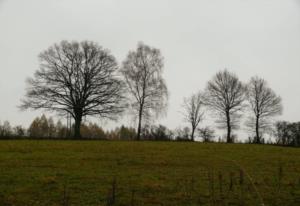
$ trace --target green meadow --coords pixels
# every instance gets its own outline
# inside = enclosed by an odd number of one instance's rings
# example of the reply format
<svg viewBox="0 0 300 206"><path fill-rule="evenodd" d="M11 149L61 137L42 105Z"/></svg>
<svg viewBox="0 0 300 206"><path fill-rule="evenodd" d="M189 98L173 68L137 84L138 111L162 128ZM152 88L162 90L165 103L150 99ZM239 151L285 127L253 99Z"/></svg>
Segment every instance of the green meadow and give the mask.
<svg viewBox="0 0 300 206"><path fill-rule="evenodd" d="M111 141L84 141L50 140L2 140L0 144L0 205L13 205L18 206L35 205L39 206L64 205L137 205L221 205L300 205L300 150L296 148L262 145L232 144L209 144L190 142Z"/></svg>

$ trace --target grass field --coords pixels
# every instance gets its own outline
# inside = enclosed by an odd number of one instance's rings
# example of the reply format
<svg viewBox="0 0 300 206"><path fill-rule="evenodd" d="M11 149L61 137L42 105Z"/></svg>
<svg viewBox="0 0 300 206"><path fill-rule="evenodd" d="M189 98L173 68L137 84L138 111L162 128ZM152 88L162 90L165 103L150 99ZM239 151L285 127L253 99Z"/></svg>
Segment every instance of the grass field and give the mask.
<svg viewBox="0 0 300 206"><path fill-rule="evenodd" d="M11 141L0 141L0 205L15 205L19 206L32 205L141 205L294 205L300 205L300 150L295 148L287 148L271 146L232 144L209 144L185 142L139 142L105 141L63 141L29 140Z"/></svg>

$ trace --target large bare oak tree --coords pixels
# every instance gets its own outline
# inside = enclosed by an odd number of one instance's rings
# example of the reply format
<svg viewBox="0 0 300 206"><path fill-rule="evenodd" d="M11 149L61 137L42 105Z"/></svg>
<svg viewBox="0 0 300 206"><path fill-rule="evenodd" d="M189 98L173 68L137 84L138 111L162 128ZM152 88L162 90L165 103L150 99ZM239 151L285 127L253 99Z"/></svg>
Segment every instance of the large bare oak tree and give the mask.
<svg viewBox="0 0 300 206"><path fill-rule="evenodd" d="M247 86L247 100L248 100L252 115L249 118L249 120L246 125L252 129L255 129L255 134L254 143L261 143L262 137L262 130L266 129L270 126L270 122L271 118L277 115L281 114L282 110L281 98L275 94L275 92L270 88L265 80L261 78L257 77L252 77L250 81Z"/></svg>
<svg viewBox="0 0 300 206"><path fill-rule="evenodd" d="M103 118L113 118L122 111L121 101L122 97L122 82L117 78L115 74L118 67L115 58L107 51L94 42L84 41L79 43L75 42L62 41L60 44L55 44L43 52L39 55L40 65L40 69L35 72L34 78L28 78L28 86L25 98L22 101L21 109L43 109L56 112L62 115L70 114L75 119L74 136L80 138L80 125L84 116L92 116L97 115Z"/></svg>
<svg viewBox="0 0 300 206"><path fill-rule="evenodd" d="M199 92L196 94L194 94L189 97L184 99L183 107L184 111L183 113L185 121L189 123L190 124L192 129L191 132L191 140L194 141L194 135L197 128L200 122L203 120L204 116L204 109L203 111L204 106L203 99L203 95Z"/></svg>
<svg viewBox="0 0 300 206"><path fill-rule="evenodd" d="M137 140L140 140L141 136L141 132L142 124L144 120L149 119L153 117L157 117L163 112L167 105L168 96L168 92L167 87L165 81L162 76L163 68L163 58L159 50L148 46L142 43L139 43L136 51L130 51L126 59L123 63L121 71L124 77L129 92L131 105L134 112L137 116L138 120Z"/></svg>
<svg viewBox="0 0 300 206"><path fill-rule="evenodd" d="M245 99L245 87L235 74L225 70L219 72L214 76L212 80L208 82L206 90L206 103L212 110L216 112L219 116L217 123L219 123L222 128L227 128L227 143L233 142L232 134L232 130L238 127L239 122L238 121L240 117L240 112L244 107L243 103Z"/></svg>

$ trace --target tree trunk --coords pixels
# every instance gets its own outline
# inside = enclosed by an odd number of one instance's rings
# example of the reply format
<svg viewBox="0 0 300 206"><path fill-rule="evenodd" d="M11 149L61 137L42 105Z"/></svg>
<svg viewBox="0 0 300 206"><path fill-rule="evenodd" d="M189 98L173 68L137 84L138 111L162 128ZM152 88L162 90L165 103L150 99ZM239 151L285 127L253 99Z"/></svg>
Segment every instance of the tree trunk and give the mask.
<svg viewBox="0 0 300 206"><path fill-rule="evenodd" d="M256 119L256 136L255 143L260 144L258 143L262 143L260 142L259 127L259 116L257 116Z"/></svg>
<svg viewBox="0 0 300 206"><path fill-rule="evenodd" d="M80 129L82 120L82 115L77 115L75 119L75 123L74 134L74 138L79 138L77 139L81 138L81 137Z"/></svg>
<svg viewBox="0 0 300 206"><path fill-rule="evenodd" d="M226 115L227 125L227 143L232 143L231 133L231 129L230 116L229 111L226 111Z"/></svg>
<svg viewBox="0 0 300 206"><path fill-rule="evenodd" d="M191 141L194 141L194 136L195 128L193 126L192 128Z"/></svg>
<svg viewBox="0 0 300 206"><path fill-rule="evenodd" d="M139 112L138 127L137 136L137 140L140 140L141 138L141 130L142 116L142 107L141 105Z"/></svg>

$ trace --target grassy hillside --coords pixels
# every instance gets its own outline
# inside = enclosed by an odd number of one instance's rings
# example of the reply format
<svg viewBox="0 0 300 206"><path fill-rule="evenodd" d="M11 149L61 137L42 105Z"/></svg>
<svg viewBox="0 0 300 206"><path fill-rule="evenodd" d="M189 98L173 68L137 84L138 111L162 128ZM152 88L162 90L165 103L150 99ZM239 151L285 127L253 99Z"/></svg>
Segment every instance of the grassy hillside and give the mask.
<svg viewBox="0 0 300 206"><path fill-rule="evenodd" d="M22 141L0 141L0 205L106 205L263 205L300 205L300 150L295 148L288 148L258 145L222 144L208 144L184 142L133 142L111 141L41 141L26 140Z"/></svg>

